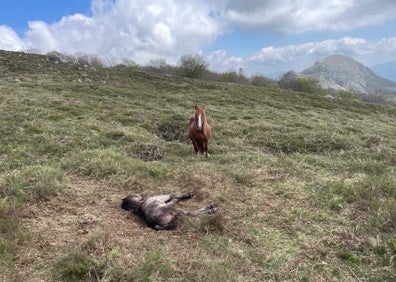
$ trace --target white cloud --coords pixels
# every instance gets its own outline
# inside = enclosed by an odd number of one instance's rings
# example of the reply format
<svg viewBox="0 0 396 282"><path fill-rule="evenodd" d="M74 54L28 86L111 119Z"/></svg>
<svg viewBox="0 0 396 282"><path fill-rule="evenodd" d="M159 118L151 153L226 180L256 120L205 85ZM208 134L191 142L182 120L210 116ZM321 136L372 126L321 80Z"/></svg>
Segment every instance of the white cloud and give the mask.
<svg viewBox="0 0 396 282"><path fill-rule="evenodd" d="M25 49L25 43L19 37L16 32L12 29L6 26L0 26L0 35L1 33L0 40L0 49L12 51L19 51L23 49Z"/></svg>
<svg viewBox="0 0 396 282"><path fill-rule="evenodd" d="M145 1L117 0L107 11L103 11L98 15L94 14L94 19L96 22L96 26L100 26L103 32L98 39L99 42L103 41L107 42L101 50L92 50L104 55L109 48L112 50L112 56L128 57L140 63L146 62L153 58L164 57L174 63L181 55L189 53L199 53L203 45L207 44L216 38L220 31L220 25L209 15L211 10L209 5L195 1L166 1L148 5Z"/></svg>
<svg viewBox="0 0 396 282"><path fill-rule="evenodd" d="M201 47L215 39L221 31L221 24L211 16L212 6L203 2L197 1L180 1L174 0L157 2L152 4L139 0L93 0L91 6L92 16L77 14L63 17L59 22L48 24L42 21L29 21L29 29L25 34L24 38L20 39L12 30L6 30L8 35L12 38L11 43L6 44L4 36L1 40L3 48L15 50L22 47L39 49L44 53L54 50L67 53L83 52L98 55L102 57L121 58L128 58L140 63L147 63L150 59L162 57L174 63L181 55L191 53L201 53Z"/></svg>
<svg viewBox="0 0 396 282"><path fill-rule="evenodd" d="M232 0L224 0L222 8L222 15L229 21L248 30L257 30L269 32L289 33L298 33L310 31L330 31L351 30L361 27L369 26L381 23L388 19L395 17L396 11L396 6L393 0L380 0L376 1L364 0L360 1L348 0L285 0L281 1L275 0L262 1L258 0L248 0L244 1Z"/></svg>
<svg viewBox="0 0 396 282"><path fill-rule="evenodd" d="M310 42L298 45L289 45L277 47L271 46L263 48L258 52L252 56L246 59L231 56L224 50L218 50L210 54L208 58L212 70L221 72L243 68L248 75L259 73L266 75L283 72L290 70L301 71L320 59L337 53L346 55L368 66L373 66L381 63L390 61L396 59L396 37L384 39L375 42L360 38L344 37L337 40L326 40L318 42Z"/></svg>
<svg viewBox="0 0 396 282"><path fill-rule="evenodd" d="M245 68L245 60L242 58L233 56L229 56L226 50L217 50L213 52L207 57L207 59L210 63L210 69L219 72L237 71L240 68Z"/></svg>

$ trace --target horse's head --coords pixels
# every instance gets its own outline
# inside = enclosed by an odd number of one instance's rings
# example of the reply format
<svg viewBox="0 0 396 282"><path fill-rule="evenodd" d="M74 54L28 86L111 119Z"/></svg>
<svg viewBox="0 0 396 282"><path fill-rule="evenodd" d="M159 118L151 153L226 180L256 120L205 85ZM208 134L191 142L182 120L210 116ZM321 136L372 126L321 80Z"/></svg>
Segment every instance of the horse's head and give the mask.
<svg viewBox="0 0 396 282"><path fill-rule="evenodd" d="M203 125L206 120L205 110L204 107L199 107L197 104L195 107L195 121L196 127L198 131L202 131L203 127Z"/></svg>
<svg viewBox="0 0 396 282"><path fill-rule="evenodd" d="M121 207L126 210L130 210L136 213L138 211L144 201L140 194L132 194L134 195L130 195L122 200L122 202Z"/></svg>

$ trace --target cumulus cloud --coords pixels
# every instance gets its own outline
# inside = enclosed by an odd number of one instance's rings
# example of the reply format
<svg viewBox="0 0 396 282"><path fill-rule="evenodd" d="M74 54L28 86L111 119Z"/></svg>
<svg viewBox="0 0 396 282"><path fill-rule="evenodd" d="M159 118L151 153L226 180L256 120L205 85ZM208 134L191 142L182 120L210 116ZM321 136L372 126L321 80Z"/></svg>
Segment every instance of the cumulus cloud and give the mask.
<svg viewBox="0 0 396 282"><path fill-rule="evenodd" d="M381 63L390 61L396 59L396 37L389 38L376 41L371 41L361 38L344 37L337 40L327 40L316 42L310 42L298 45L288 45L277 47L271 46L263 48L260 51L248 58L243 58L230 56L225 50L218 50L212 53L208 56L212 69L221 72L243 68L247 74L251 75L257 73L268 75L277 78L278 75L289 70L301 71L320 59L335 54L343 54L352 58L368 66L373 66Z"/></svg>
<svg viewBox="0 0 396 282"><path fill-rule="evenodd" d="M0 40L0 49L14 51L18 51L25 48L25 43L19 37L16 32L12 29L6 26L0 26L0 35L1 33Z"/></svg>
<svg viewBox="0 0 396 282"><path fill-rule="evenodd" d="M188 1L180 1L174 0L149 3L141 0L93 0L91 5L92 15L88 16L80 14L65 16L59 22L48 24L42 21L29 21L29 29L22 40L9 30L7 30L12 39L13 50L24 47L40 49L43 53L55 50L68 53L82 52L98 55L102 57L129 58L139 63L146 63L151 59L161 57L174 61L182 55L189 53L200 53L203 45L208 44L218 36L221 31L221 23L213 17L211 4L196 0Z"/></svg>
<svg viewBox="0 0 396 282"><path fill-rule="evenodd" d="M221 72L235 71L239 69L240 68L246 68L245 60L242 58L234 56L230 56L227 52L226 50L217 50L209 54L207 58L210 63L211 70L212 69Z"/></svg>
<svg viewBox="0 0 396 282"><path fill-rule="evenodd" d="M381 23L395 16L396 12L396 6L392 0L382 0L374 1L366 0L358 1L348 0L344 1L334 0L283 0L281 3L277 0L259 1L261 0L248 0L244 1L232 0L225 0L221 9L224 17L229 21L250 30L257 30L270 32L287 33L298 33L310 31L329 31L352 30L357 28Z"/></svg>

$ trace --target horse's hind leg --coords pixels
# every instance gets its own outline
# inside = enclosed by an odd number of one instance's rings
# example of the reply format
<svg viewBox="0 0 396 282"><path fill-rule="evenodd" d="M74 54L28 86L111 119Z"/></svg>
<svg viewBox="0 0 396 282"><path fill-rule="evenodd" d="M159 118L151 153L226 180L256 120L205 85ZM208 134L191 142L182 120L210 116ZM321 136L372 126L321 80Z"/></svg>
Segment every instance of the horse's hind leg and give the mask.
<svg viewBox="0 0 396 282"><path fill-rule="evenodd" d="M171 194L173 195L171 195L172 199L182 200L187 199L188 199L192 198L193 194L193 192L187 192L182 194L176 195Z"/></svg>
<svg viewBox="0 0 396 282"><path fill-rule="evenodd" d="M170 194L165 194L163 195L158 195L150 197L149 199L155 200L160 202L167 203L171 201L172 199L172 195Z"/></svg>
<svg viewBox="0 0 396 282"><path fill-rule="evenodd" d="M205 214L211 214L215 213L218 209L214 204L210 204L205 207L196 210L185 212L184 214L188 216L197 216Z"/></svg>
<svg viewBox="0 0 396 282"><path fill-rule="evenodd" d="M186 192L188 193L184 193L179 195L175 195L171 194L170 197L170 199L165 203L169 203L173 204L178 202L179 201L192 198L193 194L192 192Z"/></svg>

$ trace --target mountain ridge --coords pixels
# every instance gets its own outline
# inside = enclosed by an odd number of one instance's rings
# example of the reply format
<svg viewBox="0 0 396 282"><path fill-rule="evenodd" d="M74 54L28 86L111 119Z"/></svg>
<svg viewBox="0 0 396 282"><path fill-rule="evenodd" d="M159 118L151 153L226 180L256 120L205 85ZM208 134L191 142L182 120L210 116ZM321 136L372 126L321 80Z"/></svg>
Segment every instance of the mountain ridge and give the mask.
<svg viewBox="0 0 396 282"><path fill-rule="evenodd" d="M396 81L396 59L395 61L391 61L386 63L378 64L374 66L371 66L370 69L374 71L377 74L387 79L392 81Z"/></svg>
<svg viewBox="0 0 396 282"><path fill-rule="evenodd" d="M388 94L392 94L396 95L396 82L391 81L378 75L370 69L359 62L349 57L339 54L336 54L323 58L317 61L312 65L300 72L299 75L303 77L311 77L316 79L319 81L319 85L323 88L341 90L352 90L359 93L366 94L377 94L381 93Z"/></svg>

